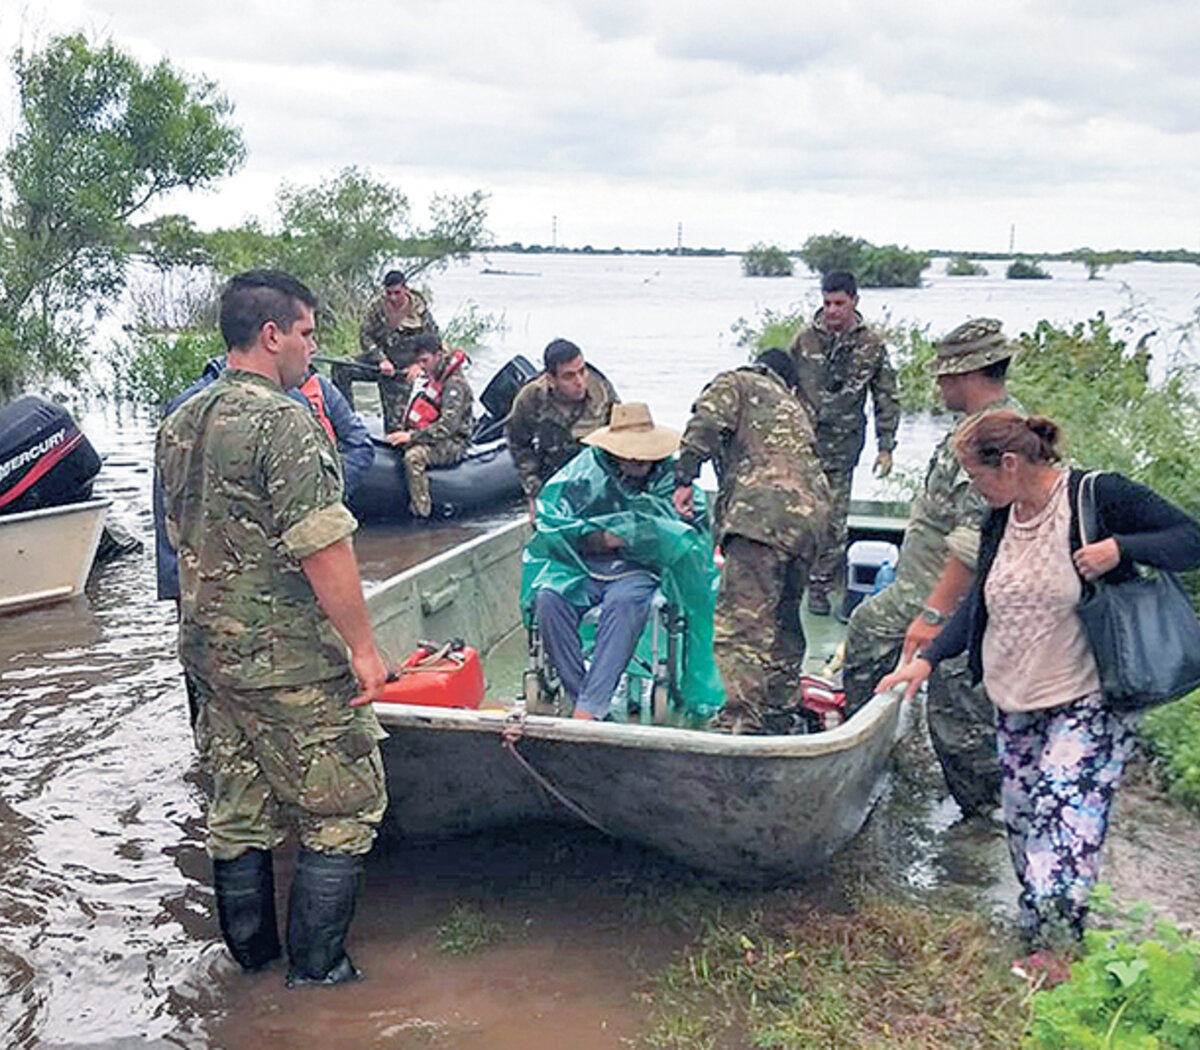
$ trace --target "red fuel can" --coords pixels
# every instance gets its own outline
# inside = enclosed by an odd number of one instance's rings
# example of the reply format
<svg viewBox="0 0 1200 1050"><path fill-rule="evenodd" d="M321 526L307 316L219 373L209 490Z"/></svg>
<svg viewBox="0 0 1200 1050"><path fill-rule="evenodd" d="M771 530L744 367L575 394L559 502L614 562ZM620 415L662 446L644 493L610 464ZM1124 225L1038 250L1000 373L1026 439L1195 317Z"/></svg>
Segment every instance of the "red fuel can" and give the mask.
<svg viewBox="0 0 1200 1050"><path fill-rule="evenodd" d="M485 688L482 666L476 649L470 645L444 653L427 651L413 663L411 656L390 678L377 702L398 703L445 707L478 708L484 698Z"/></svg>

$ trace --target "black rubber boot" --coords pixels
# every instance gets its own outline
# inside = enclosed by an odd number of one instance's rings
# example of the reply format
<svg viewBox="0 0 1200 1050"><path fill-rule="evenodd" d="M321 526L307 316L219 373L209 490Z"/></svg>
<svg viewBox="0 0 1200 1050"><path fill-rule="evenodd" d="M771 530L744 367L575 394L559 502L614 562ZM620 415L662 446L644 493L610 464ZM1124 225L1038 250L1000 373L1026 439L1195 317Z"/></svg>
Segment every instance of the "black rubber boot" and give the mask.
<svg viewBox="0 0 1200 1050"><path fill-rule="evenodd" d="M252 848L234 860L214 860L213 865L218 917L224 939L235 960L248 972L260 971L282 955L276 922L272 853Z"/></svg>
<svg viewBox="0 0 1200 1050"><path fill-rule="evenodd" d="M298 853L295 875L291 889L288 918L288 950L290 965L287 981L289 987L301 984L336 984L362 977L344 951L344 942L354 911L359 884L364 865L363 857L340 854L328 854L302 849Z"/></svg>

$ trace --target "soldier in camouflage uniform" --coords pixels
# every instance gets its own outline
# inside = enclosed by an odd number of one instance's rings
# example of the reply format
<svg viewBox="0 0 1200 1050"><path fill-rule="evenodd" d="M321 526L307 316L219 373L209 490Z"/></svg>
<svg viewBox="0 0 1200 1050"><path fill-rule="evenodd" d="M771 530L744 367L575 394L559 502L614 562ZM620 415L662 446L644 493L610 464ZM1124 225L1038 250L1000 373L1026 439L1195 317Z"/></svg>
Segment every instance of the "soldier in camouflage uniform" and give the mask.
<svg viewBox="0 0 1200 1050"><path fill-rule="evenodd" d="M755 364L719 374L700 393L682 438L676 469L676 509L687 518L692 514L691 484L704 460L714 459L720 487L715 507L716 537L725 559L714 616L714 652L727 696L715 724L734 732L787 733L803 727L798 717L798 688L806 644L800 621L800 603L810 568L828 529L830 492L815 449L815 438L808 412L795 395L796 372L791 356L773 349L760 356Z"/></svg>
<svg viewBox="0 0 1200 1050"><path fill-rule="evenodd" d="M597 370L586 364L580 348L566 339L555 339L545 348L543 373L525 385L515 397L506 426L508 445L519 474L523 491L528 502L531 521L535 519L537 494L544 482L583 448L582 438L608 424L612 406L620 400L610 382Z"/></svg>
<svg viewBox="0 0 1200 1050"><path fill-rule="evenodd" d="M359 976L343 949L364 861L387 803L378 741L384 735L370 707L357 705L380 695L387 672L373 638L350 539L357 523L342 502L342 473L335 450L311 412L283 392L303 380L315 348L312 292L279 271L252 271L233 278L221 296L221 329L228 346L227 371L162 422L157 439L156 464L162 484L168 539L178 554L181 591L180 656L198 694L196 737L203 769L211 776L207 839L222 933L234 957L247 970L263 969L281 954L275 917L272 851L294 826L300 842L288 913L289 982L336 983Z"/></svg>
<svg viewBox="0 0 1200 1050"><path fill-rule="evenodd" d="M451 466L462 460L470 444L473 426L473 395L468 381L458 368L449 371L449 356L443 353L436 337L424 335L417 340L416 361L425 374L441 386L439 411L432 423L418 429L405 429L388 433L385 438L392 446L404 448L404 463L411 513L417 518L428 518L433 511L427 472L430 466Z"/></svg>
<svg viewBox="0 0 1200 1050"><path fill-rule="evenodd" d="M954 427L944 436L931 457L924 487L913 503L894 582L856 608L849 621L843 677L849 713L867 703L879 679L933 640L970 585L977 559L980 529L988 503L971 486L952 449ZM997 803L999 786L993 708L981 687L972 686L965 656L941 662L929 681L926 706L930 734L949 787L965 816L987 811ZM976 319L959 326L937 343L936 358L930 363L947 407L971 417L988 409L1019 406L1006 392L1005 375L1014 347L1003 337L998 320Z"/></svg>
<svg viewBox="0 0 1200 1050"><path fill-rule="evenodd" d="M402 428L404 411L415 375L416 339L423 334L438 337L439 331L423 296L407 286L406 278L402 271L392 270L384 276L384 295L372 306L360 330L361 361L378 367L380 374L379 385L385 433Z"/></svg>
<svg viewBox="0 0 1200 1050"><path fill-rule="evenodd" d="M818 452L830 486L832 498L830 542L820 551L810 577L809 609L818 614L830 613L830 594L844 570L844 552L847 535L847 519L853 473L865 444L865 401L869 390L873 399L877 454L873 470L880 478L890 473L899 415L896 378L881 340L864 322L857 310L857 286L852 274L831 272L822 279L823 307L816 314L812 325L798 333L791 350L796 363L802 396L814 410Z"/></svg>

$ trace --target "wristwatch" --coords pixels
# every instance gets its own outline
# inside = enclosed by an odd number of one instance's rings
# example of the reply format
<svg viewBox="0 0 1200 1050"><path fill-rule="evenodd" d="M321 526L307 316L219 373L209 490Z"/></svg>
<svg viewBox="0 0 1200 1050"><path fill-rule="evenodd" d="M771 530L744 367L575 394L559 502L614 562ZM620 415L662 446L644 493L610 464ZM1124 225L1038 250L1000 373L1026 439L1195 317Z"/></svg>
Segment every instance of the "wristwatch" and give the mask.
<svg viewBox="0 0 1200 1050"><path fill-rule="evenodd" d="M950 618L949 614L943 612L926 604L922 610L921 614L925 622L931 626L939 626L945 623Z"/></svg>

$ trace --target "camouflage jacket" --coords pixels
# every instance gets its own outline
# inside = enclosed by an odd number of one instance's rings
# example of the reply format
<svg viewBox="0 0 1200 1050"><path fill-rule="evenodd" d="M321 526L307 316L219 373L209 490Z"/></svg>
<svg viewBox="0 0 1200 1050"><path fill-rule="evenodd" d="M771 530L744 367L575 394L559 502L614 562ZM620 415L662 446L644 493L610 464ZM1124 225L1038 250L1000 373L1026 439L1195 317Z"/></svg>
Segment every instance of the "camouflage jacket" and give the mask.
<svg viewBox="0 0 1200 1050"><path fill-rule="evenodd" d="M906 588L911 588L922 604L943 570L948 553L974 570L978 555L980 528L988 509L987 501L972 487L968 476L955 456L951 441L959 426L973 415L955 422L936 447L930 460L923 488L913 502L897 568L897 583ZM980 412L1002 407L1024 412L1022 406L1010 395L980 409Z"/></svg>
<svg viewBox="0 0 1200 1050"><path fill-rule="evenodd" d="M716 535L719 543L729 534L737 534L794 554L809 548L804 539L814 534L823 539L828 523L830 496L827 482L814 448L814 432L806 409L781 381L765 368L749 366L719 374L701 392L682 437L676 470L676 483L685 484L697 477L702 461L713 459L720 487L715 507Z"/></svg>
<svg viewBox="0 0 1200 1050"><path fill-rule="evenodd" d="M454 446L458 451L465 452L470 442L474 424L473 407L473 394L469 383L460 370L454 370L445 381L442 389L439 416L427 426L413 432L411 441L415 444Z"/></svg>
<svg viewBox="0 0 1200 1050"><path fill-rule="evenodd" d="M357 522L342 502L342 475L336 451L311 413L266 378L241 370L228 370L163 421L157 436L156 464L162 484L168 539L178 553L181 596L180 657L186 668L211 685L256 689L300 685L347 674L349 667L344 648L321 609L299 562L353 534Z"/></svg>
<svg viewBox="0 0 1200 1050"><path fill-rule="evenodd" d="M544 482L583 448L581 439L600 427L608 424L612 405L620 400L610 382L598 371L588 366L586 395L581 402L566 402L552 393L548 376L543 373L525 385L515 397L506 426L508 445L519 474L523 490L527 497L535 496Z"/></svg>
<svg viewBox="0 0 1200 1050"><path fill-rule="evenodd" d="M893 450L900 415L896 376L880 338L858 318L856 326L845 332L832 333L823 326L823 311L818 311L811 326L802 330L793 342L791 352L796 362L802 394L816 413L817 449L827 474L853 472L865 443L865 403L868 390L872 395L877 446L881 450Z"/></svg>
<svg viewBox="0 0 1200 1050"><path fill-rule="evenodd" d="M407 368L415 359L412 344L416 336L425 333L438 337L439 330L430 313L425 299L419 292L409 289L410 311L398 327L392 326L387 318L382 297L373 304L360 330L360 345L363 351L362 359L377 365L386 358L399 370Z"/></svg>

